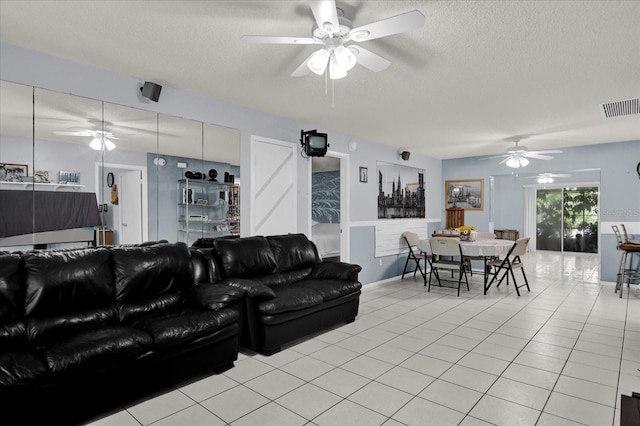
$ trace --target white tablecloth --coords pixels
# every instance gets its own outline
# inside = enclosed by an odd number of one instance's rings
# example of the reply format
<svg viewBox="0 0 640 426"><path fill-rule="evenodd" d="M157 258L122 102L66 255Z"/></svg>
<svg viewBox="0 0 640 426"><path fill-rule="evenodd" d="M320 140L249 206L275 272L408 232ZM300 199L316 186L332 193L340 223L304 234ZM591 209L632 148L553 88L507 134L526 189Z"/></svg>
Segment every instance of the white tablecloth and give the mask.
<svg viewBox="0 0 640 426"><path fill-rule="evenodd" d="M463 254L467 256L480 256L491 257L496 256L501 257L505 256L513 245L515 241L498 239L479 239L475 241L460 241ZM431 252L429 241L430 240L426 239L420 241L417 245L418 248L424 252L429 253ZM450 239L455 237L446 237ZM457 237L456 240L460 240Z"/></svg>

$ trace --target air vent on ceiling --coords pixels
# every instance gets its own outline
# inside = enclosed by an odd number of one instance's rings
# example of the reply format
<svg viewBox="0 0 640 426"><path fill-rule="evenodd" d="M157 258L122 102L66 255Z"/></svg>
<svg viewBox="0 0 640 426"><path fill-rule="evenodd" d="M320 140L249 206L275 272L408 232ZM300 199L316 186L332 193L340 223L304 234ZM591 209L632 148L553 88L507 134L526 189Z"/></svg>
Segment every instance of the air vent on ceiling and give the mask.
<svg viewBox="0 0 640 426"><path fill-rule="evenodd" d="M640 98L631 99L600 104L601 112L604 118L608 118L617 117L635 114L640 114Z"/></svg>

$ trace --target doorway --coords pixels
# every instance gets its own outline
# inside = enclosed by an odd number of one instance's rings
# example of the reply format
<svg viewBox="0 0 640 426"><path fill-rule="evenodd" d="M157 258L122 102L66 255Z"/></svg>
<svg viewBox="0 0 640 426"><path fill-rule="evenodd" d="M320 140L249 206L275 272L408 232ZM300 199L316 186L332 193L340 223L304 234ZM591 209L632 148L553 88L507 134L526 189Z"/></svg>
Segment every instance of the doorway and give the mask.
<svg viewBox="0 0 640 426"><path fill-rule="evenodd" d="M583 186L585 187L547 188L537 190L536 199L536 225L537 231L536 250L544 250L568 252L598 253L598 243L599 239L598 226L599 188L594 186Z"/></svg>
<svg viewBox="0 0 640 426"><path fill-rule="evenodd" d="M327 261L341 261L348 262L348 237L347 226L348 180L346 176L348 157L344 154L329 152L323 157L311 157L310 178L310 212L311 216L309 236L315 244L321 257Z"/></svg>
<svg viewBox="0 0 640 426"><path fill-rule="evenodd" d="M106 209L102 211L101 216L104 229L113 230L113 244L141 243L148 240L148 222L147 167L113 163L102 163L96 162L95 169L96 195L98 199L98 204L107 205ZM138 227L138 218L141 228L140 232L134 231L136 236L125 235L126 242L123 238L122 226L123 222L122 211L124 206L128 207L125 215L137 218L135 227ZM129 173L135 174L137 183L132 186L126 182L121 182L121 175ZM116 185L109 186L106 177L109 172L113 174ZM113 205L113 201L117 198L117 202Z"/></svg>

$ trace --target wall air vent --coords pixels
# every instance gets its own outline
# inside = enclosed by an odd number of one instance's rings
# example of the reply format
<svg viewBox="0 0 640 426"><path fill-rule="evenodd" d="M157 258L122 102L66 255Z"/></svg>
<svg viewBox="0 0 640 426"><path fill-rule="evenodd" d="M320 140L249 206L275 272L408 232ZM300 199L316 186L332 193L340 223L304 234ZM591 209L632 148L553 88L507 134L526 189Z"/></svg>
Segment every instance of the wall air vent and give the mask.
<svg viewBox="0 0 640 426"><path fill-rule="evenodd" d="M617 117L636 114L640 114L640 98L627 99L629 100L618 101L600 104L600 109L602 114L604 118L608 118Z"/></svg>

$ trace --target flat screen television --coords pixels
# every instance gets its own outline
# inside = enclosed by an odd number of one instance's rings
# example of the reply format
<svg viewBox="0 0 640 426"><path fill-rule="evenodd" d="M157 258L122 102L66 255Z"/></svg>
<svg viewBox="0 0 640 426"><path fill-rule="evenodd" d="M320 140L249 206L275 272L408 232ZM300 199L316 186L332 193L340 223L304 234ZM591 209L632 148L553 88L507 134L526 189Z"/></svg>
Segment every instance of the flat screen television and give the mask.
<svg viewBox="0 0 640 426"><path fill-rule="evenodd" d="M326 155L328 146L326 133L319 133L315 131L302 132L302 144L306 155L312 157L321 157Z"/></svg>

